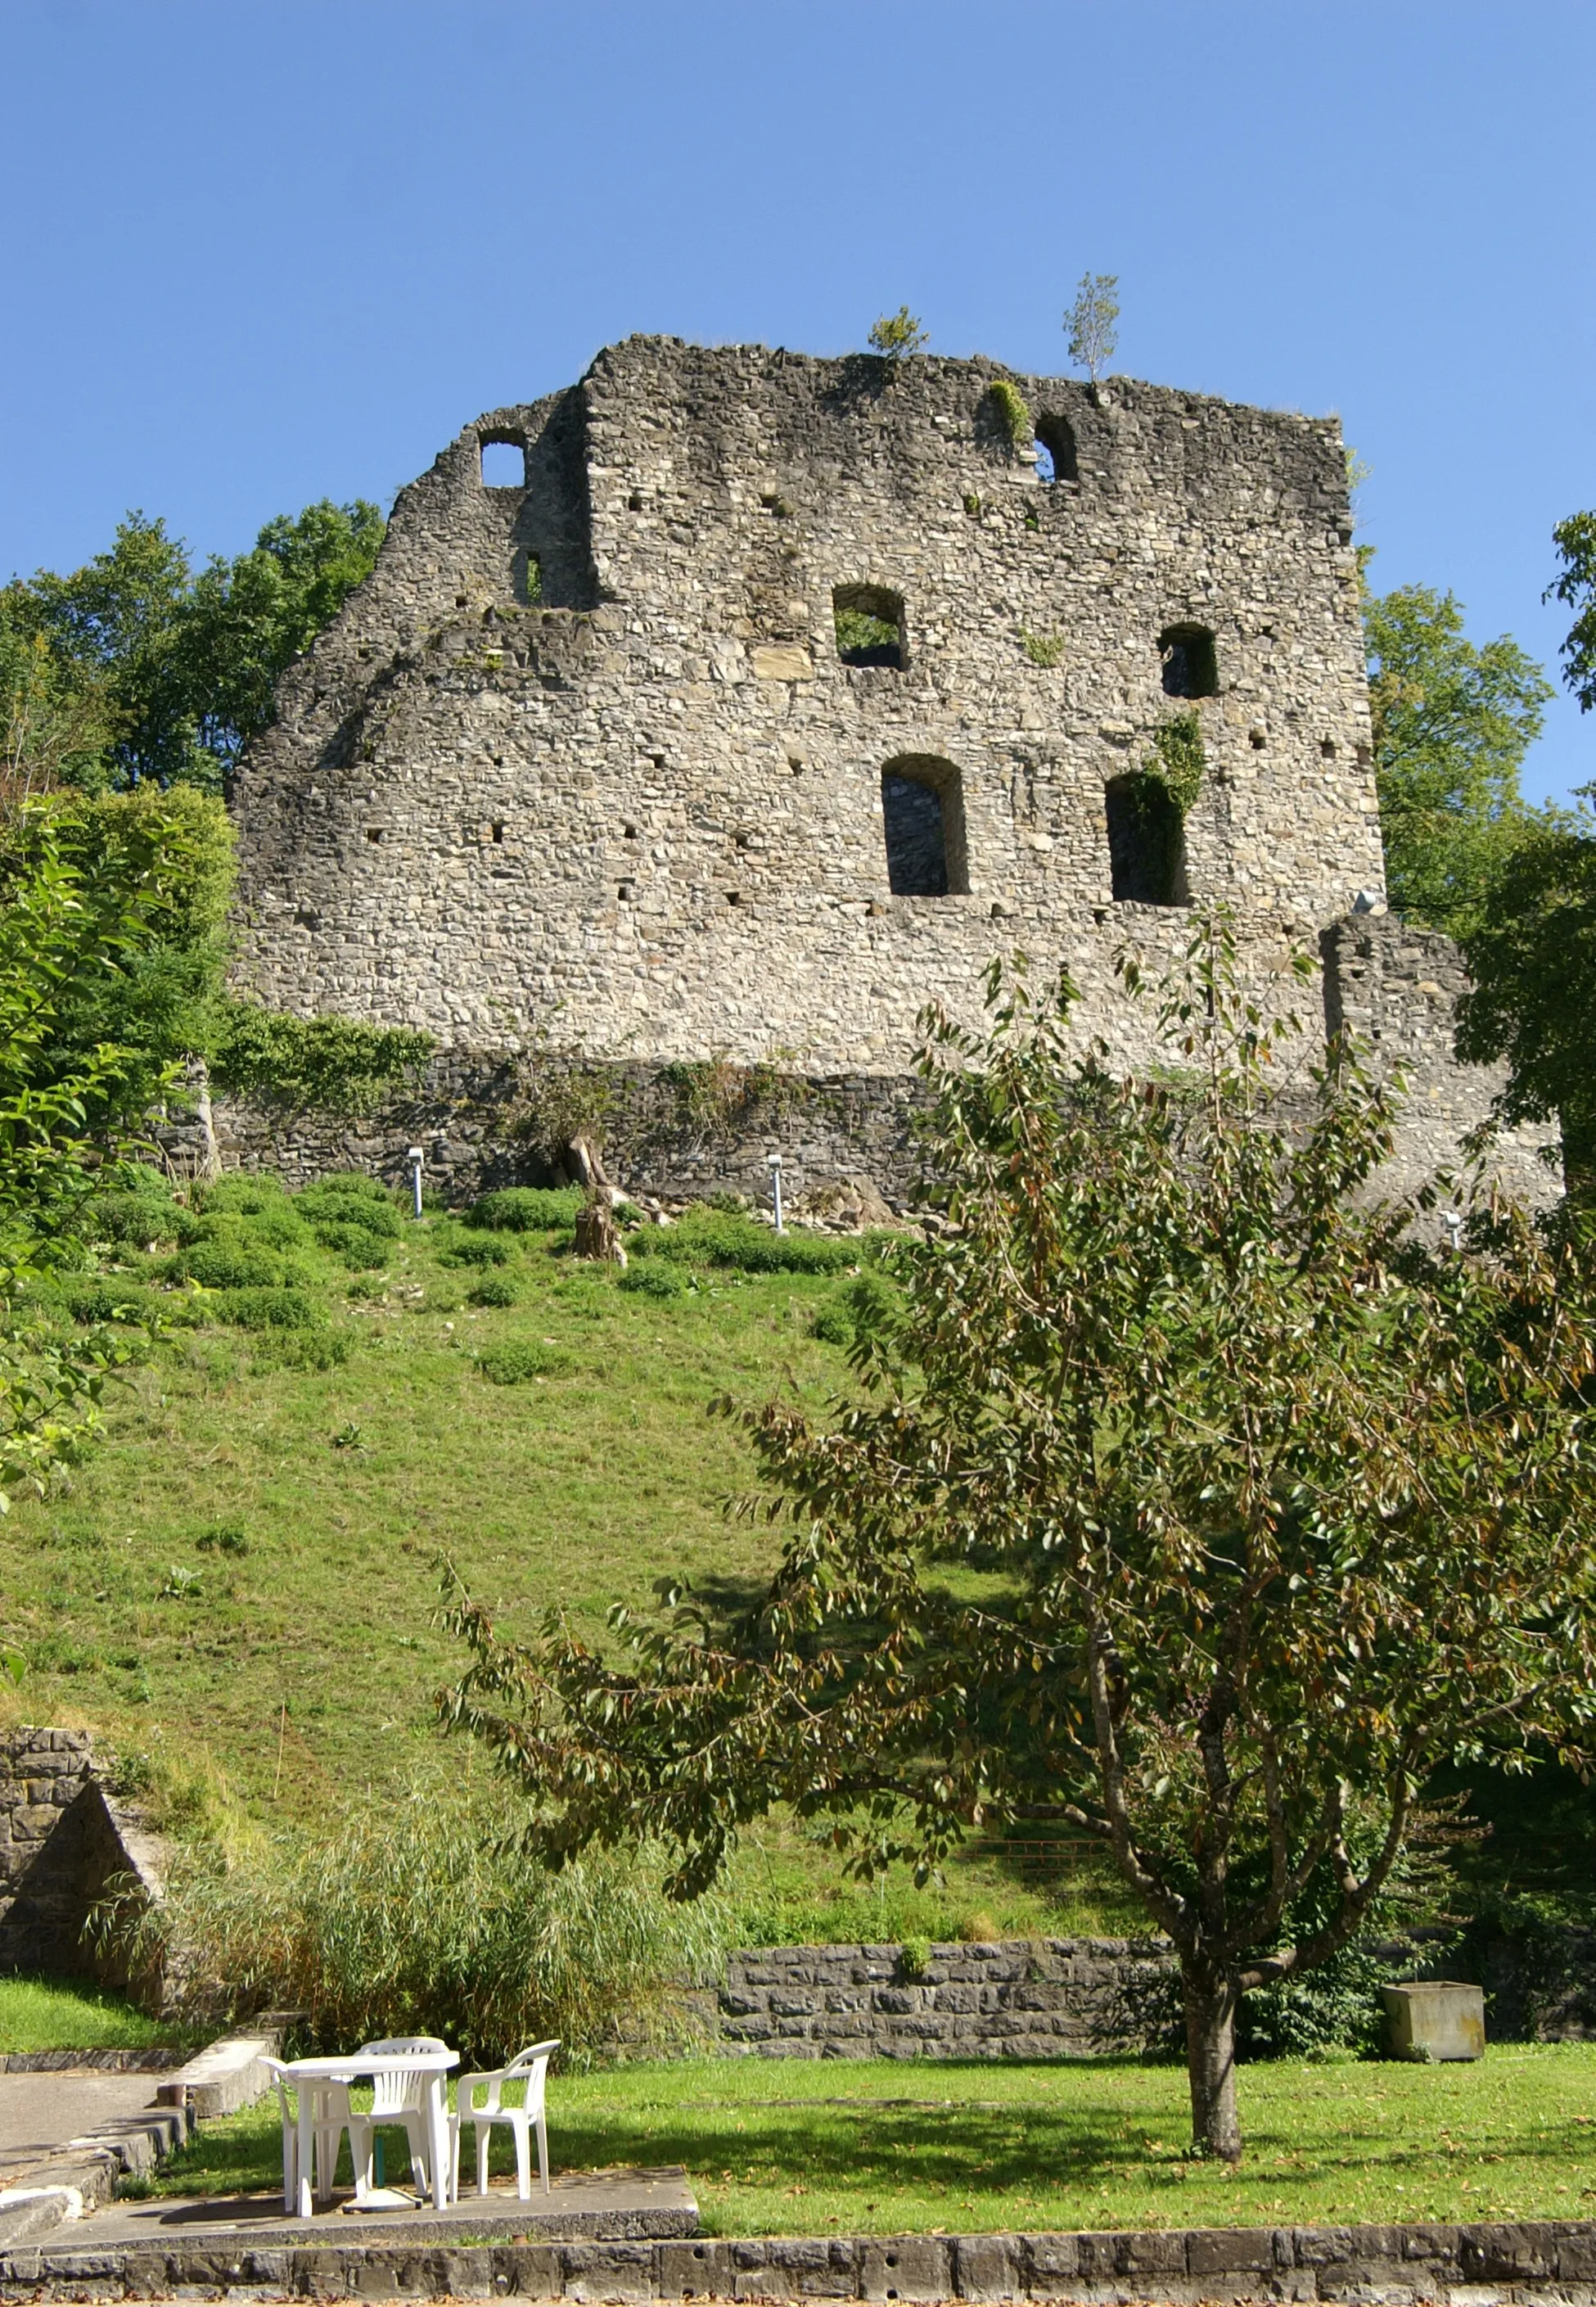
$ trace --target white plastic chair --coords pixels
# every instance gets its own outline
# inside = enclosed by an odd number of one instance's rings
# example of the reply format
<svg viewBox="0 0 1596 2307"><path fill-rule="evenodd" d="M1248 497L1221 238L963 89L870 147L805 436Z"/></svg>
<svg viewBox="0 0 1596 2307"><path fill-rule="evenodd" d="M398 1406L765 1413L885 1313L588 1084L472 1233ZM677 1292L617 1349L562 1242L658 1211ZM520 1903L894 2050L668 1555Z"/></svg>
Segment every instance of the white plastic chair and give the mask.
<svg viewBox="0 0 1596 2307"><path fill-rule="evenodd" d="M559 2045L558 2037L523 2049L505 2068L491 2072L463 2076L458 2084L456 2112L451 2115L452 2189L457 2201L461 2130L467 2121L476 2127L477 2191L480 2197L488 2194L488 2164L492 2123L510 2124L515 2137L518 2200L531 2200L529 2133L535 2125L542 2192L550 2193L545 2115L545 2081L549 2058ZM525 2082L525 2104L506 2105L502 2098L504 2086L511 2082ZM485 2088L489 2096L482 2107L474 2105L477 2089Z"/></svg>
<svg viewBox="0 0 1596 2307"><path fill-rule="evenodd" d="M268 2055L261 2062L273 2077L278 2098L282 2129L285 2211L293 2216L298 2212L298 2114L289 2103L289 2087L312 2095L313 2193L324 2203L331 2200L341 2133L347 2129L351 2135L352 2162L354 2157L354 2130L359 2119L351 2113L346 2082L323 2079L303 2080L293 2076L288 2064Z"/></svg>
<svg viewBox="0 0 1596 2307"><path fill-rule="evenodd" d="M424 2191L431 2186L429 2094L435 2077L427 2070L398 2070L378 2072L373 2078L373 2104L369 2113L352 2112L348 2120L357 2199L373 2191L374 2133L380 2124L403 2126L408 2140L413 2174ZM358 2072L362 2054L401 2055L407 2053L447 2051L448 2046L439 2037L399 2037L366 2042L350 2060L352 2071Z"/></svg>

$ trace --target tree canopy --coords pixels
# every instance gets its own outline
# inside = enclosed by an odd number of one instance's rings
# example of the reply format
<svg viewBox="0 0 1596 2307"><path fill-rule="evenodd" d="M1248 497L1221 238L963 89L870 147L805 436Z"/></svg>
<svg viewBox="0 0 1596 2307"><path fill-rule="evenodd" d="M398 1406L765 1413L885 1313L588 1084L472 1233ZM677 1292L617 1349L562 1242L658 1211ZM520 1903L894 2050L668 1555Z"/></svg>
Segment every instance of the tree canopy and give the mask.
<svg viewBox="0 0 1596 2307"><path fill-rule="evenodd" d="M451 1617L473 1659L444 1709L526 1793L531 1844L550 1858L647 1833L675 1846L678 1896L706 1886L743 1825L779 1800L829 1827L864 1872L901 1857L926 1869L981 1828L1051 1816L1096 1838L1174 1946L1182 1974L1194 2138L1210 2152L1240 2154L1232 2058L1238 1998L1323 1962L1363 1928L1399 1862L1428 1774L1492 1737L1584 1750L1596 1665L1588 1543L1591 1295L1575 1246L1541 1235L1523 1214L1475 1203L1464 1254L1442 1247L1432 1197L1387 1207L1374 1192L1396 1101L1342 1047L1313 1071L1238 990L1224 920L1197 923L1184 971L1161 999L1162 1061L1133 1079L1075 1045L1069 982L1034 993L1024 976L993 977L994 1025L984 1038L927 1013L934 1226L893 1255L902 1310L867 1325L854 1352L859 1394L817 1420L785 1401L739 1409L768 1490L748 1506L785 1531L781 1565L755 1601L729 1619L669 1582L660 1618L615 1617L622 1651L591 1647L553 1616L533 1641L512 1640L458 1587Z"/></svg>
<svg viewBox="0 0 1596 2307"><path fill-rule="evenodd" d="M1391 905L1406 918L1464 939L1481 918L1491 877L1526 823L1518 776L1524 754L1541 729L1544 706L1554 693L1541 669L1508 635L1477 646L1465 636L1463 610L1454 595L1411 585L1382 596L1365 594L1364 617L1377 785Z"/></svg>
<svg viewBox="0 0 1596 2307"><path fill-rule="evenodd" d="M1575 619L1561 648L1565 682L1584 712L1596 708L1596 510L1572 515L1555 527L1552 536L1563 565L1546 595L1576 610Z"/></svg>
<svg viewBox="0 0 1596 2307"><path fill-rule="evenodd" d="M100 790L189 782L217 791L244 743L270 722L274 684L371 569L385 528L377 507L359 500L341 508L325 501L266 523L251 551L230 560L218 556L195 574L183 542L169 536L162 520L132 511L118 527L112 546L68 576L43 570L0 589L0 673L8 729L6 768L11 783L32 786L62 781Z"/></svg>

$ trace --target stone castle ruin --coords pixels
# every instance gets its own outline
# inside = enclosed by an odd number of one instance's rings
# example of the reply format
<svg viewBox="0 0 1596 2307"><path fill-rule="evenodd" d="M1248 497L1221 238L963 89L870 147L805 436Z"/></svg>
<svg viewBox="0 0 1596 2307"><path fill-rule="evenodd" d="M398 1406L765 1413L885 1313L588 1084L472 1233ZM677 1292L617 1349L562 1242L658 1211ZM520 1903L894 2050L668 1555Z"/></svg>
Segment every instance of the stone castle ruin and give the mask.
<svg viewBox="0 0 1596 2307"><path fill-rule="evenodd" d="M1350 1022L1404 1063L1416 1087L1399 1166L1445 1161L1488 1108L1496 1078L1451 1059L1455 950L1386 914L1351 515L1338 424L1115 380L1108 388L1013 373L985 359L832 359L637 337L602 352L579 384L474 422L399 498L375 570L278 689L278 717L240 767L240 985L277 1007L425 1027L440 1047L426 1089L355 1140L278 1140L279 1159L393 1159L414 1133L436 1170L512 1174L506 1129L537 1071L607 1084L608 1137L628 1182L661 1190L762 1177L765 1151L784 1146L794 1184L854 1171L900 1181L917 1013L930 998L975 1024L987 962L1018 948L1081 986L1080 1030L1134 1062L1149 1022L1120 991L1113 958L1129 939L1155 970L1183 945L1193 900L1233 907L1250 978L1270 991L1294 948L1321 954L1326 1023ZM1201 773L1183 808L1146 768L1173 733ZM660 1089L740 1084L715 1110ZM1516 1185L1545 1191L1525 1146L1506 1147ZM763 1102L747 1085L780 1080L792 1094Z"/></svg>

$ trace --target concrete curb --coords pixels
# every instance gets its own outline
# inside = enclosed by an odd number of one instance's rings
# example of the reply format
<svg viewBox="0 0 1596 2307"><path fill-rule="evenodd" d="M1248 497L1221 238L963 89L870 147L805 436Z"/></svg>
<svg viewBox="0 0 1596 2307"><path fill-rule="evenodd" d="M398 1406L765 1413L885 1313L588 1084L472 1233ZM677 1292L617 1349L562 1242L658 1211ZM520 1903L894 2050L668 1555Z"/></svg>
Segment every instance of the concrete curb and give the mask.
<svg viewBox="0 0 1596 2307"><path fill-rule="evenodd" d="M436 2246L380 2244L225 2251L196 2245L115 2251L42 2244L0 2256L0 2298L151 2298L183 2293L253 2293L308 2299L503 2298L627 2303L696 2299L902 2302L1173 2303L1173 2307L1242 2300L1433 2303L1435 2307L1588 2307L1596 2298L1596 2222L1388 2226L678 2241Z"/></svg>
<svg viewBox="0 0 1596 2307"><path fill-rule="evenodd" d="M194 2054L181 2048L152 2047L141 2049L106 2049L50 2050L0 2055L0 2073L27 2073L68 2071L138 2072L166 2073L183 2066Z"/></svg>
<svg viewBox="0 0 1596 2307"><path fill-rule="evenodd" d="M220 2037L193 2056L156 2090L157 2105L185 2108L192 2122L215 2119L252 2105L272 2087L272 2078L263 2061L278 2054L281 2041L280 2030L269 2026L255 2031Z"/></svg>

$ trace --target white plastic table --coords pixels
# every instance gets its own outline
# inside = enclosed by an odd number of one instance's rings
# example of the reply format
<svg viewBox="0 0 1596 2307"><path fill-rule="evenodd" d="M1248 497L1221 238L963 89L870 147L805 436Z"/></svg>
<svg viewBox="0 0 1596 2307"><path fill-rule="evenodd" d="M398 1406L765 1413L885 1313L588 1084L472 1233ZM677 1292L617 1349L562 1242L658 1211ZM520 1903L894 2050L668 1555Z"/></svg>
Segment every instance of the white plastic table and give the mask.
<svg viewBox="0 0 1596 2307"><path fill-rule="evenodd" d="M284 2080L295 2086L323 2081L349 2082L401 2071L427 2074L427 2105L433 2201L440 2212L447 2206L450 2165L446 2080L448 2070L458 2064L459 2054L447 2050L436 2052L364 2053L307 2058L286 2063ZM312 2113L311 2090L300 2087L297 2091L298 2185L297 2217L307 2219L313 2216L312 2184Z"/></svg>

